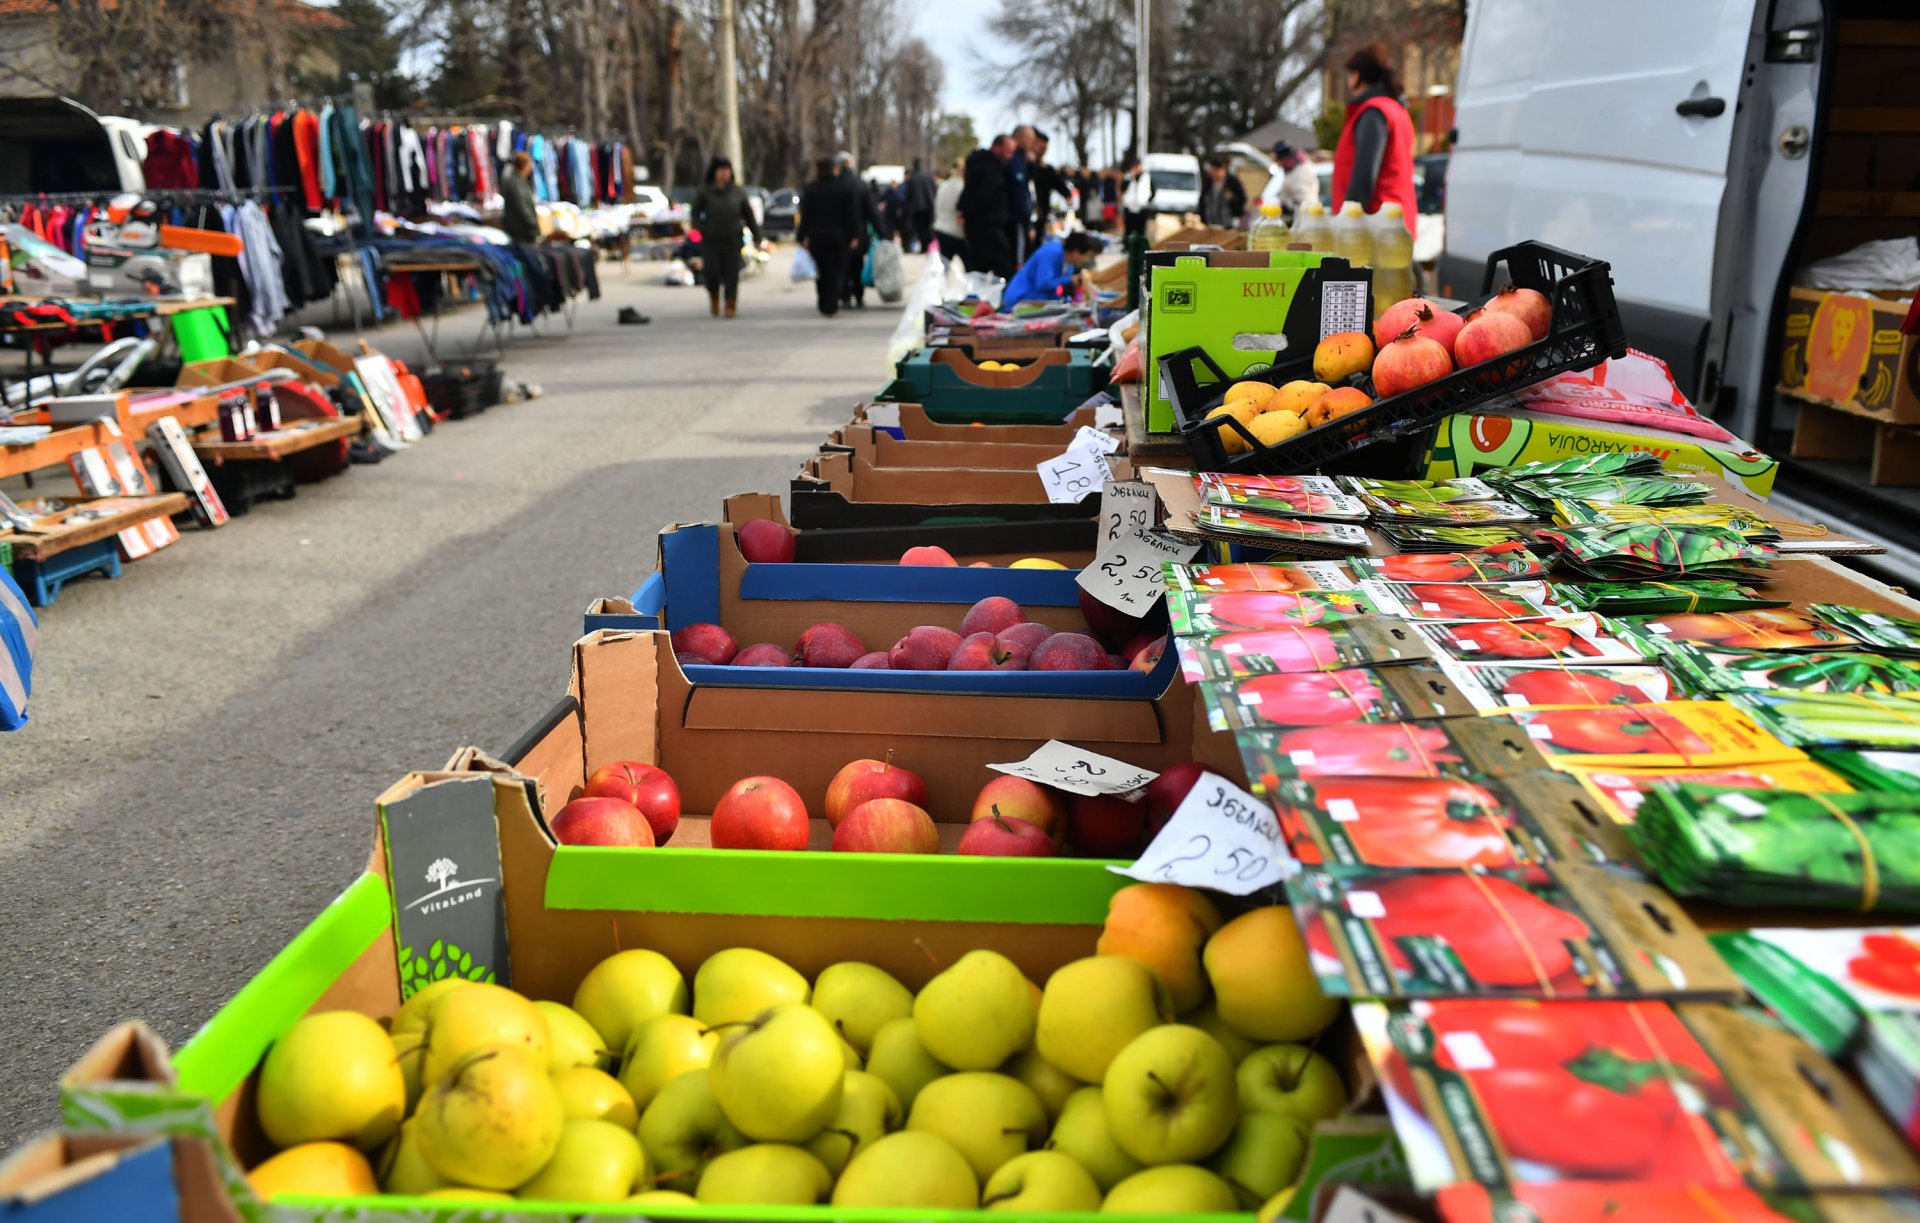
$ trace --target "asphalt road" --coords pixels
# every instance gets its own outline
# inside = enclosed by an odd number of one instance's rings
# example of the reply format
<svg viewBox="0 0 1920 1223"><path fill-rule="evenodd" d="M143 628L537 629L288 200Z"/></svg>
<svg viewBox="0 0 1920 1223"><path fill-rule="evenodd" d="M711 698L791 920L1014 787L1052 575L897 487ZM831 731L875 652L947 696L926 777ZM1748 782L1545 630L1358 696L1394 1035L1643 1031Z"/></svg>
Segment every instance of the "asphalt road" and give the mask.
<svg viewBox="0 0 1920 1223"><path fill-rule="evenodd" d="M791 286L779 256L771 273L745 284L739 320L710 320L702 291L660 285L659 264L602 269L603 300L586 304L570 339L520 338L505 361L510 378L542 385L544 396L445 425L410 451L317 485L128 566L122 580L81 579L44 612L28 727L0 739L0 938L8 985L0 994L0 1148L54 1123L57 1076L110 1024L135 1016L180 1043L361 871L371 846L373 798L408 770L437 767L462 744L500 751L565 694L569 646L592 597L630 592L655 567L655 532L671 522L713 520L728 492L782 489L799 462L886 374L884 350L898 307L818 318L809 285ZM412 328L391 326L371 339L403 360L420 355ZM447 316L442 342L466 343L479 321L473 307ZM653 316L651 326L616 326L613 316L627 303Z"/></svg>

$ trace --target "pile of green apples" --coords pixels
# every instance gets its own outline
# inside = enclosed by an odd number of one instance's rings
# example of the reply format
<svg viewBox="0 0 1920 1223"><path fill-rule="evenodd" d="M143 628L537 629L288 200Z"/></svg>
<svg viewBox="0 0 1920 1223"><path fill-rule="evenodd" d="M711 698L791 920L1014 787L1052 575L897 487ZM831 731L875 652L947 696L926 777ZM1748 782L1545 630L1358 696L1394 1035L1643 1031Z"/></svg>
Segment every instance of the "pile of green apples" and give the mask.
<svg viewBox="0 0 1920 1223"><path fill-rule="evenodd" d="M1286 907L1259 908L1226 922L1203 894L1168 885L1131 885L1115 895L1095 955L1060 966L1041 988L999 951L970 950L913 992L882 968L853 960L829 965L812 981L776 957L744 946L713 953L688 982L672 962L650 949L621 950L583 978L570 1005L530 1000L497 985L445 980L413 994L386 1027L354 1011L307 1015L269 1049L257 1079L257 1117L279 1152L249 1174L260 1195L387 1193L445 1198L651 1205L783 1205L1115 1213L1277 1213L1300 1173L1312 1125L1347 1108L1347 1090L1334 1066L1307 1045L1340 1011L1312 977L1298 929Z"/></svg>

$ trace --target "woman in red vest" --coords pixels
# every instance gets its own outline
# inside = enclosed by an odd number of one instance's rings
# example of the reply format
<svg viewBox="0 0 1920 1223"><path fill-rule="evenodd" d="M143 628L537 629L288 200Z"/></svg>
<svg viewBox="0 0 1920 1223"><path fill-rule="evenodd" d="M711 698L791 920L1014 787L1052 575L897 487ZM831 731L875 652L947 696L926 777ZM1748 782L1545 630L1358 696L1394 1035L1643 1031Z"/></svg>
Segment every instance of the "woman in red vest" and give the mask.
<svg viewBox="0 0 1920 1223"><path fill-rule="evenodd" d="M1375 42L1356 50L1346 61L1350 97L1344 126L1335 151L1332 181L1333 210L1337 213L1346 199L1358 200L1369 215L1386 202L1399 202L1410 235L1415 229L1418 212L1413 170L1414 128L1410 115L1399 99L1400 88L1382 47Z"/></svg>

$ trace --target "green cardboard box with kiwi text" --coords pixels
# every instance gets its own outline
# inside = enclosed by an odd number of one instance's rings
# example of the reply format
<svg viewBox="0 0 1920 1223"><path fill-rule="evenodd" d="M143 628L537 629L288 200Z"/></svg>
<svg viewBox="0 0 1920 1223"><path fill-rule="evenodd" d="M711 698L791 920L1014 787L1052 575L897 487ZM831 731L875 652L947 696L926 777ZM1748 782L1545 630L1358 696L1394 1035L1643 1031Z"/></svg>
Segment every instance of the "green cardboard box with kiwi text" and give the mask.
<svg viewBox="0 0 1920 1223"><path fill-rule="evenodd" d="M1457 414L1440 420L1426 456L1424 478L1438 480L1472 476L1482 470L1603 453L1641 451L1657 454L1667 471L1711 474L1738 481L1759 498L1771 494L1779 462L1742 442L1714 443L1624 424L1578 421L1517 409L1496 414Z"/></svg>
<svg viewBox="0 0 1920 1223"><path fill-rule="evenodd" d="M1372 330L1371 269L1350 267L1344 259L1312 251L1279 250L1273 251L1154 251L1147 256L1148 299L1146 329L1145 411L1150 432L1176 432L1177 415L1160 376L1160 360L1185 349L1199 347L1233 378L1265 371L1282 356L1308 355L1322 337L1339 331Z"/></svg>

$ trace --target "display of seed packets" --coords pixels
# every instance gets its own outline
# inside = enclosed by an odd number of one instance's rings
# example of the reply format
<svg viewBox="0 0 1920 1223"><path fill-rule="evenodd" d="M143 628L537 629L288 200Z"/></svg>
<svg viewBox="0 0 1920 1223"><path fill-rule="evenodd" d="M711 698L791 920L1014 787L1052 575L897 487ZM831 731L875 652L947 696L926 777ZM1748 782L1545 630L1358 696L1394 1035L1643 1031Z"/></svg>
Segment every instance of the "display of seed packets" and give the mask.
<svg viewBox="0 0 1920 1223"><path fill-rule="evenodd" d="M1717 999L1738 997L1740 986L1678 904L1659 888L1615 870L1574 860L1516 871L1337 870L1310 866L1286 880L1287 896L1302 927L1312 966L1326 994L1359 998L1688 996Z"/></svg>
<svg viewBox="0 0 1920 1223"><path fill-rule="evenodd" d="M1477 501L1456 501L1402 500L1374 495L1360 498L1377 522L1414 525L1478 526L1530 522L1538 517L1533 511L1515 503L1497 500Z"/></svg>
<svg viewBox="0 0 1920 1223"><path fill-rule="evenodd" d="M1568 499L1595 503L1663 507L1692 506L1706 502L1712 490L1706 484L1665 475L1647 476L1589 474L1548 475L1508 486L1508 492L1516 500L1543 511L1556 499Z"/></svg>
<svg viewBox="0 0 1920 1223"><path fill-rule="evenodd" d="M1719 527L1657 523L1612 523L1586 526L1541 528L1531 533L1536 545L1555 550L1561 563L1588 579L1606 581L1671 580L1682 577L1764 580L1772 576L1769 566L1779 554L1772 548L1751 542L1736 532Z"/></svg>
<svg viewBox="0 0 1920 1223"><path fill-rule="evenodd" d="M1403 621L1384 617L1363 617L1326 624L1223 632L1204 637L1178 637L1174 639L1186 680L1231 679L1271 673L1335 670L1354 667L1432 661L1430 646Z"/></svg>
<svg viewBox="0 0 1920 1223"><path fill-rule="evenodd" d="M1704 579L1684 579L1671 582L1593 582L1578 584L1552 583L1549 596L1556 605L1613 616L1734 611L1788 606L1788 600L1769 598L1753 588L1729 581Z"/></svg>
<svg viewBox="0 0 1920 1223"><path fill-rule="evenodd" d="M1377 723L1473 715L1473 705L1437 669L1416 665L1272 674L1204 682L1198 687L1212 727L1220 731L1274 727L1334 726L1358 722Z"/></svg>
<svg viewBox="0 0 1920 1223"><path fill-rule="evenodd" d="M1707 785L1753 788L1770 787L1803 792L1846 793L1857 788L1839 772L1816 761L1804 760L1762 765L1698 769L1622 769L1611 766L1563 764L1563 772L1579 781L1610 817L1620 824L1632 824L1651 787L1664 779Z"/></svg>
<svg viewBox="0 0 1920 1223"><path fill-rule="evenodd" d="M1206 472L1195 474L1194 480L1203 505L1252 510L1280 516L1355 521L1364 521L1369 511L1359 498L1342 491L1334 480L1323 477L1276 477Z"/></svg>
<svg viewBox="0 0 1920 1223"><path fill-rule="evenodd" d="M1512 664L1467 664L1444 658L1438 665L1482 712L1513 708L1553 708L1651 704L1687 698L1691 694L1681 689L1671 672L1657 666L1590 666L1568 667Z"/></svg>
<svg viewBox="0 0 1920 1223"><path fill-rule="evenodd" d="M1563 459L1542 461L1484 471L1481 478L1499 489L1528 483L1544 478L1592 474L1614 476L1658 476L1665 470L1660 457L1645 451L1621 451L1594 454Z"/></svg>
<svg viewBox="0 0 1920 1223"><path fill-rule="evenodd" d="M1311 520L1244 509L1210 505L1202 507L1194 519L1195 528L1205 534L1283 552L1327 556L1366 552L1373 546L1366 530L1350 523Z"/></svg>
<svg viewBox="0 0 1920 1223"><path fill-rule="evenodd" d="M1167 563L1165 587L1171 591L1196 591L1205 592L1248 591L1351 590L1356 582L1342 563L1322 562L1222 564L1218 565Z"/></svg>
<svg viewBox="0 0 1920 1223"><path fill-rule="evenodd" d="M1553 604L1547 582L1480 584L1434 582L1417 584L1368 580L1360 583L1358 588L1404 619L1440 622L1478 620L1498 620L1565 614L1569 609Z"/></svg>
<svg viewBox="0 0 1920 1223"><path fill-rule="evenodd" d="M1374 528L1401 552L1452 552L1493 548L1498 545L1524 543L1528 536L1526 531L1506 526L1464 527L1432 526L1410 526L1392 523L1380 523Z"/></svg>
<svg viewBox="0 0 1920 1223"><path fill-rule="evenodd" d="M1265 793L1284 780L1349 776L1483 779L1543 769L1548 764L1521 729L1487 719L1453 718L1417 722L1375 723L1239 731L1235 737L1254 793Z"/></svg>
<svg viewBox="0 0 1920 1223"><path fill-rule="evenodd" d="M1358 579L1419 583L1433 582L1467 584L1503 583L1540 578L1547 574L1547 566L1522 543L1515 541L1496 544L1479 551L1443 553L1418 552L1376 557L1355 557L1345 563L1345 567Z"/></svg>
<svg viewBox="0 0 1920 1223"><path fill-rule="evenodd" d="M1514 870L1566 859L1616 865L1632 861L1631 844L1574 779L1543 771L1496 780L1487 779L1374 776L1332 776L1278 782L1267 794L1295 860L1339 873L1350 869Z"/></svg>
<svg viewBox="0 0 1920 1223"><path fill-rule="evenodd" d="M1411 479L1380 479L1345 475L1339 481L1353 494L1363 496L1368 495L1409 502L1445 502L1494 500L1498 495L1493 488L1482 480L1471 478L1457 478L1438 481Z"/></svg>
<svg viewBox="0 0 1920 1223"><path fill-rule="evenodd" d="M1920 620L1862 608L1831 604L1815 604L1809 610L1829 626L1852 633L1870 647L1894 653L1920 655Z"/></svg>
<svg viewBox="0 0 1920 1223"><path fill-rule="evenodd" d="M1546 507L1546 512L1558 526L1579 526L1605 524L1648 524L1670 526L1707 526L1733 532L1750 541L1771 544L1781 540L1781 532L1775 524L1751 510L1717 503L1688 506L1649 506L1555 497Z"/></svg>
<svg viewBox="0 0 1920 1223"><path fill-rule="evenodd" d="M1167 593L1173 633L1185 636L1210 636L1218 633L1331 623L1384 613L1385 609L1376 599L1357 590L1227 591L1174 591Z"/></svg>
<svg viewBox="0 0 1920 1223"><path fill-rule="evenodd" d="M1279 475L1211 472L1195 472L1192 477L1196 491L1203 500L1207 499L1210 490L1254 496L1290 496L1309 493L1324 495L1334 495L1343 493L1341 482L1333 477L1306 475Z"/></svg>
<svg viewBox="0 0 1920 1223"><path fill-rule="evenodd" d="M1907 752L1837 748L1817 748L1809 751L1810 758L1841 776L1855 788L1893 792L1920 793L1920 751Z"/></svg>
<svg viewBox="0 0 1920 1223"><path fill-rule="evenodd" d="M1576 665L1643 663L1653 653L1652 648L1616 634L1607 622L1591 614L1577 613L1496 621L1416 624L1416 628L1434 645L1437 654L1464 662L1510 662Z"/></svg>
<svg viewBox="0 0 1920 1223"><path fill-rule="evenodd" d="M1788 690L1821 693L1834 692L1920 693L1920 664L1865 651L1788 651L1674 643L1666 649L1666 664L1699 690L1718 692Z"/></svg>
<svg viewBox="0 0 1920 1223"><path fill-rule="evenodd" d="M1557 767L1564 763L1640 768L1720 768L1806 759L1799 747L1785 742L1733 701L1697 700L1645 705L1615 705L1598 708L1514 709L1487 716L1514 721Z"/></svg>
<svg viewBox="0 0 1920 1223"><path fill-rule="evenodd" d="M1622 617L1615 623L1659 647L1682 642L1737 649L1790 651L1848 649L1865 644L1859 636L1809 610L1781 608L1742 611L1671 613L1663 615Z"/></svg>
<svg viewBox="0 0 1920 1223"><path fill-rule="evenodd" d="M1860 1191L1900 1191L1920 1178L1913 1150L1876 1113L1868 1096L1815 1048L1754 1010L1713 1004L1598 999L1552 1002L1465 1000L1355 1005L1352 1019L1378 1078L1416 1189L1436 1192L1448 1223L1610 1220L1659 1223L1867 1223L1903 1217ZM1805 1210L1776 1191L1836 1190L1834 1212ZM1489 1190L1511 1206L1494 1213L1455 1213Z"/></svg>
<svg viewBox="0 0 1920 1223"><path fill-rule="evenodd" d="M1798 747L1851 748L1882 748L1911 751L1920 749L1920 701L1906 696L1863 692L1843 693L1787 692L1743 692L1727 694L1727 701L1739 707L1783 741Z"/></svg>

